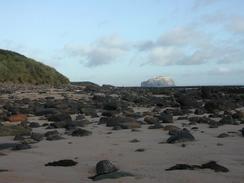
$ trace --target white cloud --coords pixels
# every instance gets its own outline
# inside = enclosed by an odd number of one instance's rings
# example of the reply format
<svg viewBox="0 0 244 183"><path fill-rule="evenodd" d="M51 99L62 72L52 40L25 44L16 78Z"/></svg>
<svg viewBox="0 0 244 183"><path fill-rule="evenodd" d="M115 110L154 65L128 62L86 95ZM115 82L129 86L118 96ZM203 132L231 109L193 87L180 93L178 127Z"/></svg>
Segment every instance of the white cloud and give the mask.
<svg viewBox="0 0 244 183"><path fill-rule="evenodd" d="M207 62L211 60L214 55L215 55L214 50L215 49L213 41L208 35L198 30L192 26L186 27L179 27L171 30L163 34L155 41L147 41L142 44L138 46L139 51L143 52L147 52L148 56L147 57L147 64L160 65L191 65L202 64Z"/></svg>
<svg viewBox="0 0 244 183"><path fill-rule="evenodd" d="M89 48L83 51L82 55L88 60L87 64L86 65L91 67L101 65L107 64L112 62L116 60L126 52L122 49L114 47L116 48L109 47L111 48L101 47L92 47L94 48Z"/></svg>
<svg viewBox="0 0 244 183"><path fill-rule="evenodd" d="M81 63L82 63L89 67L94 67L96 66L108 64L113 62L117 60L125 54L129 49L130 45L120 37L116 35L111 35L113 36L104 37L95 41L95 42L87 46L71 45L66 45L64 49L71 55L69 56L74 56L78 57L81 61Z"/></svg>
<svg viewBox="0 0 244 183"><path fill-rule="evenodd" d="M174 29L166 33L165 33L159 38L158 43L159 45L172 46L170 45L179 46L183 46L187 43L191 42L192 43L196 41L195 38L198 37L200 38L201 34L200 36L199 33L197 31L190 27L178 27Z"/></svg>
<svg viewBox="0 0 244 183"><path fill-rule="evenodd" d="M192 25L181 27L177 27L164 33L155 40L147 40L139 42L129 42L116 35L101 38L86 46L66 45L65 49L68 51L71 56L76 56L80 61L80 62L89 67L93 67L112 63L117 61L127 54L128 55L136 51L136 58L140 58L139 64L146 65L150 64L153 65L165 66L170 65L196 65L212 63L221 64L239 63L244 62L244 52L242 51L244 46L241 42L237 44L240 38L235 37L235 34L231 34L223 39L219 39L215 33L207 33L200 29L199 24L190 24ZM236 23L235 30L242 31L242 23ZM211 20L214 21L222 18L218 17Z"/></svg>
<svg viewBox="0 0 244 183"><path fill-rule="evenodd" d="M149 51L148 57L148 61L150 64L161 65L171 65L176 64L179 60L180 58L184 58L185 56L181 51L176 48L172 47L166 47L160 46L162 47L155 47Z"/></svg>
<svg viewBox="0 0 244 183"><path fill-rule="evenodd" d="M206 64L210 62L221 64L239 63L244 61L244 57L243 46L241 43L237 44L235 40L240 40L232 36L223 40L216 37L219 35L207 33L200 31L198 25L190 25L192 26L179 27L175 28L164 33L155 41L149 40L137 45L137 49L141 52L147 55L147 59L146 64L161 65L193 65ZM240 25L239 28L243 28Z"/></svg>

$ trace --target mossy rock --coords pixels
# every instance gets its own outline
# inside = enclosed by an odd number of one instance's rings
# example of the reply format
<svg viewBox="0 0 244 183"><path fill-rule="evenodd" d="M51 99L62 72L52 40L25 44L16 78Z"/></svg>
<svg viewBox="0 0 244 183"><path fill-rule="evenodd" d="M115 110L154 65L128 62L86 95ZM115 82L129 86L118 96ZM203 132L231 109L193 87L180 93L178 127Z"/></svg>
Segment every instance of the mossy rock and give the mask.
<svg viewBox="0 0 244 183"><path fill-rule="evenodd" d="M3 125L4 126L0 126L0 136L9 136L22 135L26 135L31 133L31 128L29 128L18 125L5 126Z"/></svg>
<svg viewBox="0 0 244 183"><path fill-rule="evenodd" d="M4 50L0 49L0 83L8 83L21 84L48 85L60 85L69 84L69 79L64 76L55 70L55 69L34 60L26 57L18 53L12 52L13 51Z"/></svg>

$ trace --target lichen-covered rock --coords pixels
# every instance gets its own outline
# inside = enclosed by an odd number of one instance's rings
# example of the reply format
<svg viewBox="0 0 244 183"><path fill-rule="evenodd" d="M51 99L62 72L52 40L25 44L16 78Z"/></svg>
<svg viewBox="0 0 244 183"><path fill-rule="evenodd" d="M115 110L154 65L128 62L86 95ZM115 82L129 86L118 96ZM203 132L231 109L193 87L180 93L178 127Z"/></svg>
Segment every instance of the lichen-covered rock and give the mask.
<svg viewBox="0 0 244 183"><path fill-rule="evenodd" d="M118 170L115 166L116 165L114 165L108 160L103 160L99 161L96 165L96 171L97 175L107 174L110 173L114 172Z"/></svg>

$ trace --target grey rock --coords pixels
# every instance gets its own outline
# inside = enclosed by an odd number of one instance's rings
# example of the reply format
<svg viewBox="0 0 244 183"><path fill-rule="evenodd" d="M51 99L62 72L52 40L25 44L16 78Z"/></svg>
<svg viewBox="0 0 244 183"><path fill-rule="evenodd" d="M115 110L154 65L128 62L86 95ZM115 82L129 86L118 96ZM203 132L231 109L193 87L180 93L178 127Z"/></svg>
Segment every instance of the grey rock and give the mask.
<svg viewBox="0 0 244 183"><path fill-rule="evenodd" d="M71 135L74 136L79 136L80 137L84 136L88 136L92 134L92 132L84 129L78 128L79 129L74 130Z"/></svg>
<svg viewBox="0 0 244 183"><path fill-rule="evenodd" d="M180 142L193 141L195 140L194 136L186 129L184 129L182 130L176 131L169 139L168 137L167 143L173 143Z"/></svg>
<svg viewBox="0 0 244 183"><path fill-rule="evenodd" d="M40 141L43 140L44 136L44 134L38 133L32 133L31 136L32 139L36 141Z"/></svg>

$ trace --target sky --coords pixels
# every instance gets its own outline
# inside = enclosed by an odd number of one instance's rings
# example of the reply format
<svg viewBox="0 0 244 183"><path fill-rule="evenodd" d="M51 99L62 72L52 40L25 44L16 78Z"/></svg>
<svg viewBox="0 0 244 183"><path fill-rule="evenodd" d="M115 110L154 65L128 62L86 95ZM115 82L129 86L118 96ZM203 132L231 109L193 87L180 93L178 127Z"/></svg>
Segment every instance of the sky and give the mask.
<svg viewBox="0 0 244 183"><path fill-rule="evenodd" d="M101 84L109 84L117 86L139 86L142 81L157 76L169 76L175 81L176 85L244 85L244 0L238 0L121 0L44 0L40 1L30 0L0 0L0 48L15 51L53 67L73 81L89 81Z"/></svg>

